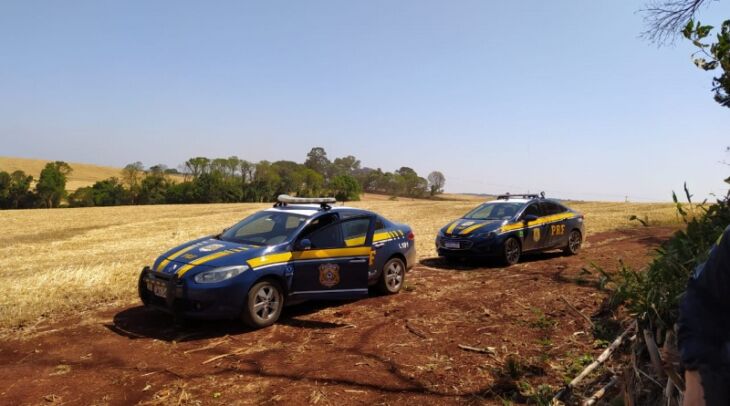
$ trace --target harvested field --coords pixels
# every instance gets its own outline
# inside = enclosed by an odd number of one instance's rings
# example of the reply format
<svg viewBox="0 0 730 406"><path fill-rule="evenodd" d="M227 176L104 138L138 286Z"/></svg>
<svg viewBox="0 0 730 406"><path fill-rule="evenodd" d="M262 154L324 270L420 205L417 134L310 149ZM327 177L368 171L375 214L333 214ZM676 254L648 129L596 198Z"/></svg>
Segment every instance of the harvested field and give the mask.
<svg viewBox="0 0 730 406"><path fill-rule="evenodd" d="M80 228L57 240L49 236L77 223L84 210L22 212L27 215L54 216L22 244L31 244L43 263L31 266L17 259L11 272L21 280L33 271L48 269L43 275L71 272L75 279L62 276L36 290L29 284L27 292L54 302L64 296L44 293L58 283L76 283L93 292L97 281L107 282L98 293L115 303L92 310L94 294L87 292L73 299L72 290L66 290L67 300L76 300L77 307L63 308L74 313L39 323L34 329L0 342L1 404L322 404L502 404L508 402L540 404L606 345L592 336L590 324L566 306L564 299L584 315L599 315L605 293L594 288L583 268L589 261L612 270L620 257L634 268L647 264L652 250L676 228L641 227L615 231L592 231L583 252L572 258L550 253L526 257L525 262L508 268L495 268L486 263L466 263L450 266L422 252L422 260L407 277L407 288L397 296L375 296L355 302L308 303L287 308L278 324L260 331L248 331L235 322L198 322L175 328L170 318L134 304L132 290L137 267L164 245L155 238L166 238L168 244L216 229L254 206L221 206L149 207L144 216L135 216L135 208L116 208L115 216L102 220L86 212L88 230ZM53 258L74 262L76 269L53 263ZM89 273L109 275L89 282L82 276ZM415 219L421 209L416 206L405 210ZM114 258L116 265L102 265L105 257ZM13 306L4 301L3 313ZM1 253L6 263L10 251ZM15 245L13 252L26 251Z"/></svg>
<svg viewBox="0 0 730 406"><path fill-rule="evenodd" d="M139 270L169 248L198 237L215 233L253 212L271 206L267 204L212 204L196 205L124 206L120 207L6 211L0 211L0 223L4 226L0 238L0 283L7 288L0 300L0 332L6 333L31 328L40 321L99 306L126 304L136 301L136 281ZM394 201L366 200L347 204L377 211L392 220L409 224L414 228L419 258L435 257L433 240L439 228L449 221L462 215L475 205L475 201L432 201L411 199ZM677 224L671 204L577 203L571 206L586 214L586 231L588 235L637 225L628 221L629 214L647 215L652 224Z"/></svg>

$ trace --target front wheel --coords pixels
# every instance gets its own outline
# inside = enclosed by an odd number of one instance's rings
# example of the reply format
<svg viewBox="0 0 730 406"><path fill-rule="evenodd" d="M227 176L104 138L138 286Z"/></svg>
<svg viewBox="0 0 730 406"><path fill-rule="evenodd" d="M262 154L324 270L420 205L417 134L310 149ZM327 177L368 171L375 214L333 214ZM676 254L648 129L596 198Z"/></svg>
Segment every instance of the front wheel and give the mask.
<svg viewBox="0 0 730 406"><path fill-rule="evenodd" d="M506 265L513 265L519 262L521 254L521 248L519 243L517 239L512 237L505 241L503 246L502 257L502 262Z"/></svg>
<svg viewBox="0 0 730 406"><path fill-rule="evenodd" d="M573 255L577 254L581 247L582 243L582 236L580 230L572 230L569 235L568 240L568 244L562 251L567 255Z"/></svg>
<svg viewBox="0 0 730 406"><path fill-rule="evenodd" d="M149 306L149 292L146 285L145 278L147 272L146 268L140 272L138 283L138 294L140 299L142 303L145 307Z"/></svg>
<svg viewBox="0 0 730 406"><path fill-rule="evenodd" d="M401 259L396 257L397 258L392 258L386 262L380 276L378 286L381 293L386 294L394 294L399 292L402 288L405 277L405 264Z"/></svg>
<svg viewBox="0 0 730 406"><path fill-rule="evenodd" d="M255 284L249 291L246 306L242 315L243 321L252 328L257 329L269 326L275 323L278 319L281 313L283 306L283 296L281 287L277 282L269 280L265 280Z"/></svg>

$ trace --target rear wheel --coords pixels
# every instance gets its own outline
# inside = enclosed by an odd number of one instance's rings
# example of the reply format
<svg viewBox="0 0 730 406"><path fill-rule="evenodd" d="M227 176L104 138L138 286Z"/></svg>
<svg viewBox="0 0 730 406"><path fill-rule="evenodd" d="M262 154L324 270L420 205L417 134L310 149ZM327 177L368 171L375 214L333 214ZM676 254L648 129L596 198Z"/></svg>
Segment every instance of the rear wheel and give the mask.
<svg viewBox="0 0 730 406"><path fill-rule="evenodd" d="M281 313L283 306L283 296L281 287L277 282L270 280L265 280L257 283L249 290L246 307L243 312L242 317L244 322L249 326L255 329L266 327L275 323L278 319Z"/></svg>
<svg viewBox="0 0 730 406"><path fill-rule="evenodd" d="M582 243L582 236L580 231L576 229L571 231L568 238L568 242L567 246L562 251L567 255L573 255L577 254L581 247Z"/></svg>
<svg viewBox="0 0 730 406"><path fill-rule="evenodd" d="M521 254L521 248L518 240L513 237L509 237L505 242L503 246L502 255L502 262L507 265L513 265L519 262Z"/></svg>
<svg viewBox="0 0 730 406"><path fill-rule="evenodd" d="M386 294L394 294L399 292L403 285L405 277L405 263L399 258L395 257L387 261L384 266L379 279L378 287L381 293Z"/></svg>

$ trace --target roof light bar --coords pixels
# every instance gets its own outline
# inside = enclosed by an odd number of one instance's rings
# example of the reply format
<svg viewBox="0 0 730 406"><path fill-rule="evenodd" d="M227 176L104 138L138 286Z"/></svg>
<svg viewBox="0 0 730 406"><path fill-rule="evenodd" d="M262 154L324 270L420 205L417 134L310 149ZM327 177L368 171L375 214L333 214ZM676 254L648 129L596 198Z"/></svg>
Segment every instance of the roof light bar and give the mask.
<svg viewBox="0 0 730 406"><path fill-rule="evenodd" d="M518 198L539 199L537 198L544 199L545 197L545 192L541 192L540 194L515 194L507 193L503 195L499 195L497 196L497 200L508 200L511 198Z"/></svg>
<svg viewBox="0 0 730 406"><path fill-rule="evenodd" d="M277 197L277 201L274 205L274 207L281 207L285 206L289 204L320 204L321 208L326 210L330 208L330 204L336 203L336 199L331 197L307 198L294 197L284 194L282 194Z"/></svg>

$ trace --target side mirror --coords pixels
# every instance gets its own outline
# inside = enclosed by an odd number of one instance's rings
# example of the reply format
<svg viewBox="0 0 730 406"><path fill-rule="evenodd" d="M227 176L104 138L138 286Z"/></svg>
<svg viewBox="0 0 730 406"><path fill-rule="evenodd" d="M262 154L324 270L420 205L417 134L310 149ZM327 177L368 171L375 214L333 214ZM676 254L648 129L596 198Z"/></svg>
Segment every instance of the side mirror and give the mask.
<svg viewBox="0 0 730 406"><path fill-rule="evenodd" d="M534 221L538 219L538 216L531 214L527 214L523 216L523 221L526 223Z"/></svg>
<svg viewBox="0 0 730 406"><path fill-rule="evenodd" d="M310 240L305 238L305 239L300 240L296 245L296 249L299 250L307 250L311 249L311 242Z"/></svg>

